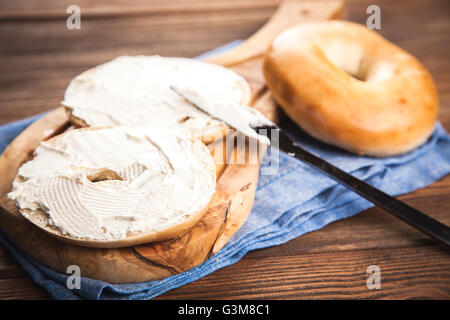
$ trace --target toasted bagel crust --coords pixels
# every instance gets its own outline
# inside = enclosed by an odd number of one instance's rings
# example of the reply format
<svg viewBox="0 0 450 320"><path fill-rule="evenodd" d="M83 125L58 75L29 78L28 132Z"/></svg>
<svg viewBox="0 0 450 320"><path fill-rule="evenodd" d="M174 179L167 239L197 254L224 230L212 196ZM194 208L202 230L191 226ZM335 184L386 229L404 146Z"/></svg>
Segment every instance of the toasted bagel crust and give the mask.
<svg viewBox="0 0 450 320"><path fill-rule="evenodd" d="M430 74L418 60L400 48L364 26L354 23L337 21L307 23L289 29L283 32L275 39L265 55L263 65L263 72L268 86L276 99L287 114L303 129L315 138L356 153L374 156L392 156L408 152L425 142L432 132L438 113L438 96L434 82Z"/></svg>

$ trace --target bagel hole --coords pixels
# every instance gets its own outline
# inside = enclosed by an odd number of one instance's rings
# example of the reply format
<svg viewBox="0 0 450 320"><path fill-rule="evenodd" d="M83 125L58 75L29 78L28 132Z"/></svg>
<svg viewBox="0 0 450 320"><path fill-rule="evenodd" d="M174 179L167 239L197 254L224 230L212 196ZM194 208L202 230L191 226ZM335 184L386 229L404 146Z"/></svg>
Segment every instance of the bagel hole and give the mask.
<svg viewBox="0 0 450 320"><path fill-rule="evenodd" d="M355 79L359 80L360 81L366 81L361 75L357 74L353 74L345 70L342 71L346 72L349 75Z"/></svg>
<svg viewBox="0 0 450 320"><path fill-rule="evenodd" d="M367 81L367 67L365 61L363 57L363 51L360 45L355 43L335 40L328 40L320 42L320 46L329 62L350 76L360 81Z"/></svg>
<svg viewBox="0 0 450 320"><path fill-rule="evenodd" d="M115 171L106 169L93 174L87 176L87 179L94 183L97 182L111 180L118 180L122 181L123 180Z"/></svg>

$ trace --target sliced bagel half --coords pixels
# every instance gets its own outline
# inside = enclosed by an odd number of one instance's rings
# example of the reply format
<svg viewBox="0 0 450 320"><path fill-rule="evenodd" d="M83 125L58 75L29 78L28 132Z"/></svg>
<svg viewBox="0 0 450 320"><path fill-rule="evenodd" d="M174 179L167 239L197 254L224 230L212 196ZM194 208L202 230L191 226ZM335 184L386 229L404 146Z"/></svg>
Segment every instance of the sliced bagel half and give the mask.
<svg viewBox="0 0 450 320"><path fill-rule="evenodd" d="M214 100L224 101L231 106L238 105L249 105L251 98L251 90L246 80L233 71L217 65L194 59L154 56L121 56L107 63L100 65L81 74L73 79L66 90L63 104L67 109L71 122L78 127L160 125L186 128L196 137L200 138L205 144L225 136L227 127L225 123L208 115L197 108L174 91L172 87L195 88L196 94L210 101Z"/></svg>
<svg viewBox="0 0 450 320"><path fill-rule="evenodd" d="M182 234L196 224L205 213L215 191L216 179L216 167L208 149L200 140L192 137L187 130L156 127L114 127L110 128L92 128L71 130L42 143L36 150L34 158L21 166L13 185L13 190L8 195L16 204L24 217L53 236L64 241L87 247L116 248L169 239Z"/></svg>

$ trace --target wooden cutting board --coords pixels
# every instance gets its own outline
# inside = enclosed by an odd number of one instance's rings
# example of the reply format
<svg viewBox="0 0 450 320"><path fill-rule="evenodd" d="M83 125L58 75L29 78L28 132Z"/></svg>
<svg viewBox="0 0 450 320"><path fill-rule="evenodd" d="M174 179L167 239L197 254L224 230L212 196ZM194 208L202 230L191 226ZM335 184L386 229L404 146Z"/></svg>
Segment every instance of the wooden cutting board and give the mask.
<svg viewBox="0 0 450 320"><path fill-rule="evenodd" d="M102 249L82 247L62 242L53 238L21 216L13 202L6 197L21 164L30 159L39 142L67 130L70 126L63 108L58 108L34 123L23 132L9 145L0 158L0 227L18 247L39 262L61 273L66 273L68 265L79 265L82 276L114 283L138 282L161 279L188 270L200 264L221 249L246 220L252 208L259 170L259 164L235 164L219 165L216 193L206 214L194 228L177 238L166 241L118 249ZM283 2L269 22L256 33L237 48L207 60L231 68L247 79L251 85L253 96L252 105L276 122L276 105L265 85L261 69L262 55L274 37L284 29L303 21L337 18L341 13L342 1L298 1L292 0ZM233 155L250 151L235 149Z"/></svg>

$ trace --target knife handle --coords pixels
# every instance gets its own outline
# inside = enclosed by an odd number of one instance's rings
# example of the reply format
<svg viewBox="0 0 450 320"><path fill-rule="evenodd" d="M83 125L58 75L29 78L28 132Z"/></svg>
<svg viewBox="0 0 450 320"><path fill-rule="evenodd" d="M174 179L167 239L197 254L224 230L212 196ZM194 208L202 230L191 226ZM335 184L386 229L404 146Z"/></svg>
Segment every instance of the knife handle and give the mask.
<svg viewBox="0 0 450 320"><path fill-rule="evenodd" d="M450 246L450 228L416 209L357 178L336 167L328 162L318 157L294 143L282 130L279 130L279 146L280 150L289 150L290 155L327 175L331 178L347 187L361 196L366 199L414 227L422 232L448 246Z"/></svg>

